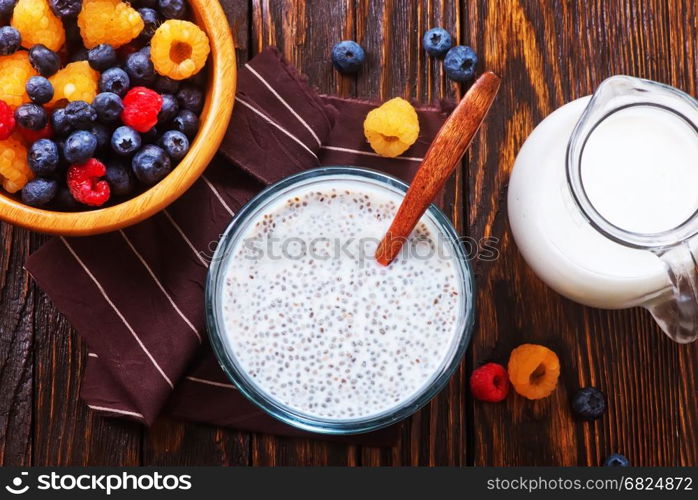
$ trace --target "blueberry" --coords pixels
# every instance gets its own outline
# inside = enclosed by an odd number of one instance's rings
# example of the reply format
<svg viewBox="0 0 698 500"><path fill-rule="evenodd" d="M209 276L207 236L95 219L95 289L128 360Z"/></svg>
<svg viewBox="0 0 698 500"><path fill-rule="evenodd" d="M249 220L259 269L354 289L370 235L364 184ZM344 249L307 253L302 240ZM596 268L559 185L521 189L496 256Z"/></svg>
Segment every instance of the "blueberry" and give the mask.
<svg viewBox="0 0 698 500"><path fill-rule="evenodd" d="M186 4L184 0L158 0L159 9L163 16L167 19L182 19L186 17L186 13L187 9Z"/></svg>
<svg viewBox="0 0 698 500"><path fill-rule="evenodd" d="M111 144L112 148L117 154L126 156L131 154L138 150L141 147L142 141L140 134L129 126L119 126L113 133L111 139Z"/></svg>
<svg viewBox="0 0 698 500"><path fill-rule="evenodd" d="M97 138L97 150L103 150L109 146L110 144L112 132L108 127L100 123L96 123L88 130Z"/></svg>
<svg viewBox="0 0 698 500"><path fill-rule="evenodd" d="M40 139L32 144L27 155L27 159L30 169L38 176L45 176L53 174L57 169L59 162L59 151L56 143L48 139Z"/></svg>
<svg viewBox="0 0 698 500"><path fill-rule="evenodd" d="M423 47L430 56L435 57L443 57L452 46L452 38L449 32L442 28L438 27L428 30L423 37Z"/></svg>
<svg viewBox="0 0 698 500"><path fill-rule="evenodd" d="M153 145L146 145L132 158L132 168L135 175L140 182L147 185L153 185L163 179L171 170L171 162L168 156L160 147Z"/></svg>
<svg viewBox="0 0 698 500"><path fill-rule="evenodd" d="M86 130L92 127L97 119L97 113L93 106L84 101L78 100L68 103L65 109L66 116L71 126L75 129L79 129Z"/></svg>
<svg viewBox="0 0 698 500"><path fill-rule="evenodd" d="M77 16L80 12L82 7L82 0L49 0L49 4L51 9L55 15L61 18L68 17L73 17Z"/></svg>
<svg viewBox="0 0 698 500"><path fill-rule="evenodd" d="M138 11L144 23L144 27L139 36L140 41L146 42L150 40L161 23L163 21L155 9L145 7L147 8L139 8Z"/></svg>
<svg viewBox="0 0 698 500"><path fill-rule="evenodd" d="M447 53L444 60L444 65L447 77L458 82L466 82L473 78L478 60L477 56L473 49L466 46L459 45L451 48Z"/></svg>
<svg viewBox="0 0 698 500"><path fill-rule="evenodd" d="M109 124L118 121L123 110L123 104L121 99L117 94L110 92L102 92L96 96L92 103L92 105L96 112L98 120L104 123Z"/></svg>
<svg viewBox="0 0 698 500"><path fill-rule="evenodd" d="M174 162L179 162L187 153L189 149L189 139L181 132L171 130L164 133L158 142L158 144Z"/></svg>
<svg viewBox="0 0 698 500"><path fill-rule="evenodd" d="M83 130L79 130L74 132L66 139L63 150L63 154L66 160L71 164L82 164L84 163L93 156L97 148L97 138L90 132Z"/></svg>
<svg viewBox="0 0 698 500"><path fill-rule="evenodd" d="M9 26L3 26L0 30L0 55L4 56L12 54L18 50L21 44L21 37L19 31L13 27Z"/></svg>
<svg viewBox="0 0 698 500"><path fill-rule="evenodd" d="M135 189L136 181L132 171L129 165L118 159L107 161L106 168L106 173L105 177L110 186L111 194L118 196L124 196L129 194Z"/></svg>
<svg viewBox="0 0 698 500"><path fill-rule="evenodd" d="M601 391L593 387L587 387L578 390L573 397L572 402L572 412L579 418L585 420L594 420L600 418L606 409L606 403L604 395Z"/></svg>
<svg viewBox="0 0 698 500"><path fill-rule="evenodd" d="M125 71L118 67L113 67L108 69L101 74L99 88L101 92L111 92L123 97L130 86L130 80L128 75Z"/></svg>
<svg viewBox="0 0 698 500"><path fill-rule="evenodd" d="M74 211L78 210L83 207L75 200L67 186L59 186L56 194L53 200L52 205L57 209L63 211Z"/></svg>
<svg viewBox="0 0 698 500"><path fill-rule="evenodd" d="M604 460L603 465L606 466L624 466L622 467L630 466L630 462L623 454L614 453L609 456Z"/></svg>
<svg viewBox="0 0 698 500"><path fill-rule="evenodd" d="M24 104L17 107L14 114L17 124L26 129L37 131L41 130L46 126L48 119L46 112L41 105L31 103Z"/></svg>
<svg viewBox="0 0 698 500"><path fill-rule="evenodd" d="M176 98L170 94L162 94L162 105L160 111L158 115L158 124L167 124L177 115L179 111L179 105Z"/></svg>
<svg viewBox="0 0 698 500"><path fill-rule="evenodd" d="M335 67L342 73L354 73L358 71L365 60L365 53L362 47L356 42L349 40L338 42L332 49L332 61Z"/></svg>
<svg viewBox="0 0 698 500"><path fill-rule="evenodd" d="M196 87L191 85L186 85L181 88L177 94L177 98L180 109L186 109L198 114L201 112L204 102L204 93Z"/></svg>
<svg viewBox="0 0 698 500"><path fill-rule="evenodd" d="M118 62L117 58L117 54L114 48L108 44L99 44L88 51L87 60L92 68L98 71L104 71L112 67L116 66Z"/></svg>
<svg viewBox="0 0 698 500"><path fill-rule="evenodd" d="M27 82L25 88L30 99L37 104L46 104L54 97L54 90L52 85L47 78L40 76L33 76Z"/></svg>
<svg viewBox="0 0 698 500"><path fill-rule="evenodd" d="M171 78L164 76L157 75L159 76L156 79L153 87L155 91L161 94L176 94L179 88L180 82Z"/></svg>
<svg viewBox="0 0 698 500"><path fill-rule="evenodd" d="M174 119L172 123L174 129L184 133L188 138L192 139L195 137L199 127L199 120L195 113L188 110L181 110Z"/></svg>
<svg viewBox="0 0 698 500"><path fill-rule="evenodd" d="M51 179L37 178L27 183L22 190L21 194L21 198L24 203L31 206L39 207L48 204L55 196L58 189L58 185L56 181Z"/></svg>
<svg viewBox="0 0 698 500"><path fill-rule="evenodd" d="M31 47L29 51L29 59L31 64L41 76L48 77L53 75L60 69L61 63L59 55L42 44L38 44Z"/></svg>
<svg viewBox="0 0 698 500"><path fill-rule="evenodd" d="M18 0L0 0L0 20L8 20L11 16L14 10L15 5Z"/></svg>
<svg viewBox="0 0 698 500"><path fill-rule="evenodd" d="M149 86L154 82L156 75L153 64L150 59L149 52L144 50L140 50L133 53L128 56L125 63L125 69L133 85L138 85Z"/></svg>
<svg viewBox="0 0 698 500"><path fill-rule="evenodd" d="M73 129L69 122L64 108L58 108L51 116L51 122L54 133L58 136L67 136Z"/></svg>

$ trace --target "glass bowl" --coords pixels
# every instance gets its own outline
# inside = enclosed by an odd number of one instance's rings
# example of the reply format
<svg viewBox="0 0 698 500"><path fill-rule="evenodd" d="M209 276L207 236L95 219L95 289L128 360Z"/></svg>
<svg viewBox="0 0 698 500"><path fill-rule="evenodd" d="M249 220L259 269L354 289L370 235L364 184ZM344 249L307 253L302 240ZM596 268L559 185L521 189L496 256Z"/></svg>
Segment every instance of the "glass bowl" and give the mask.
<svg viewBox="0 0 698 500"><path fill-rule="evenodd" d="M249 224L271 204L286 196L296 189L319 183L347 180L364 183L373 188L383 188L397 194L402 198L407 190L407 185L393 177L371 170L352 167L324 167L306 171L286 178L267 188L250 201L238 212L220 240L210 265L206 286L206 306L207 326L211 344L221 366L235 385L248 399L274 417L285 423L304 430L326 434L353 434L376 430L393 424L416 412L430 401L446 384L458 366L470 340L474 319L474 284L471 269L457 233L448 219L436 206L431 205L424 216L441 234L453 253L462 288L463 296L455 334L446 354L439 367L417 392L397 405L379 413L358 418L346 419L324 418L301 412L284 404L261 388L244 370L236 358L234 350L226 338L222 304L222 296L226 270L234 258L234 254L241 237L246 234Z"/></svg>

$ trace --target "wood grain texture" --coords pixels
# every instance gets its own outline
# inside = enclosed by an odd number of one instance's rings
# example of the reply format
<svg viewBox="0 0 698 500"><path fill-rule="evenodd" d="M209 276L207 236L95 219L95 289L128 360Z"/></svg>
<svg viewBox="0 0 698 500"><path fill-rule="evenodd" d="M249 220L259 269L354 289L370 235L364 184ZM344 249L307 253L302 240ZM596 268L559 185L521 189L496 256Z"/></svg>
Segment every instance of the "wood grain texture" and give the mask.
<svg viewBox="0 0 698 500"><path fill-rule="evenodd" d="M33 465L139 465L141 461L141 435L143 431L139 425L112 419L104 419L91 413L79 398L80 378L88 357L84 344L72 330L65 318L57 312L48 299L38 291L34 305L35 314L34 343L34 386Z"/></svg>
<svg viewBox="0 0 698 500"><path fill-rule="evenodd" d="M84 344L22 269L26 256L46 238L0 223L0 462L4 465L149 465L153 464L292 465L466 465L597 464L611 451L623 452L637 465L698 465L698 345L678 346L663 336L644 310L609 312L581 307L554 294L524 264L511 239L506 219L506 185L515 154L534 126L558 105L591 92L603 78L619 72L664 81L695 95L698 88L698 13L694 0L602 0L549 2L542 0L462 0L458 2L427 0L223 0L222 5L235 34L237 56L241 62L273 43L323 92L350 97L385 99L397 96L432 104L447 96L455 101L463 89L445 80L440 62L427 58L420 48L422 33L431 26L443 26L479 53L481 70L493 70L504 79L500 93L460 170L450 179L446 189L446 208L460 231L476 238L498 237L499 259L495 262L474 261L479 290L476 333L466 359L443 392L403 426L400 442L393 448L357 447L317 440L280 438L163 419L151 428L93 416L78 399L79 378L86 359ZM530 402L513 396L500 405L484 405L470 400L466 379L472 367L489 360L505 362L512 347L530 341L546 343L560 355L563 373L559 391L546 401ZM568 397L575 388L593 383L609 394L609 414L594 424L576 423L570 419ZM333 70L328 56L334 42L354 38L368 50L368 63L357 76L343 77Z"/></svg>
<svg viewBox="0 0 698 500"><path fill-rule="evenodd" d="M29 236L26 231L3 224L0 229L0 465L30 465L32 458L32 417L34 340L33 336L34 312L33 308L34 290L27 274L23 269L23 262L29 254Z"/></svg>
<svg viewBox="0 0 698 500"><path fill-rule="evenodd" d="M470 198L468 217L472 235L499 237L500 258L494 263L477 263L479 291L478 302L479 321L471 351L476 365L489 360L505 362L512 347L530 341L547 345L559 354L562 366L561 386L551 398L533 403L516 397L501 405L474 405L474 463L493 465L598 465L606 455L618 451L628 456L634 465L695 465L698 416L696 345L680 346L667 339L644 310L607 312L583 307L559 297L536 278L520 257L507 229L505 198L507 179L517 151L536 123L558 106L591 92L605 77L622 73L663 81L696 94L696 8L694 2L606 1L574 2L468 2L464 24L473 33L485 67L499 73L506 83L482 131L482 138L472 149L468 187ZM569 413L568 398L579 386L596 385L608 393L609 411L603 419L594 423L574 423Z"/></svg>

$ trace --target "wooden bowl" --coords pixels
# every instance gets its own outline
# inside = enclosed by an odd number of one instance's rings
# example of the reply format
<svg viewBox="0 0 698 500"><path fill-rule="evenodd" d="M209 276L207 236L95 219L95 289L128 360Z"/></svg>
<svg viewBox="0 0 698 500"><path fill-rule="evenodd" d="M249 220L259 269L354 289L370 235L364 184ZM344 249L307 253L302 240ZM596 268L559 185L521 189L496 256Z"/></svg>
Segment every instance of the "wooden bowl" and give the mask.
<svg viewBox="0 0 698 500"><path fill-rule="evenodd" d="M160 211L184 193L203 173L221 143L231 115L236 87L236 62L234 46L229 24L219 1L203 0L189 0L196 22L208 35L211 47L209 59L210 70L205 105L200 117L200 129L187 155L166 178L136 197L110 207L84 212L62 212L39 209L25 205L17 195L9 195L0 188L0 219L39 232L74 236L104 233L135 224Z"/></svg>

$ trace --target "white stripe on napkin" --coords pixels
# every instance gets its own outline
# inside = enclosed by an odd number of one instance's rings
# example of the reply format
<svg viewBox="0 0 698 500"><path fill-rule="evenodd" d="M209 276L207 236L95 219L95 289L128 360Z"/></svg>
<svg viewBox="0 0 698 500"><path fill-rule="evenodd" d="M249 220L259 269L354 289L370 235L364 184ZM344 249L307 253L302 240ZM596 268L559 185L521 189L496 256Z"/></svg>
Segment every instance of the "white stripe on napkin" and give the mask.
<svg viewBox="0 0 698 500"><path fill-rule="evenodd" d="M236 100L252 111L258 115L263 119L281 131L289 137L296 142L316 159L318 159L317 155L306 145L295 136L288 131L269 117L249 103L245 101L238 96Z"/></svg>
<svg viewBox="0 0 698 500"><path fill-rule="evenodd" d="M268 82L255 70L248 64L245 64L245 67L257 77L273 94L298 120L310 133L314 138L319 146L321 146L321 142L318 136L305 120L288 104Z"/></svg>
<svg viewBox="0 0 698 500"><path fill-rule="evenodd" d="M209 265L206 261L197 250L191 241L186 235L179 225L175 221L165 208L162 212L168 219L184 240L196 256L204 266L208 268Z"/></svg>
<svg viewBox="0 0 698 500"><path fill-rule="evenodd" d="M165 373L134 330L121 312L111 300L100 283L77 254L65 238L61 236L60 239L78 263L94 283L104 298L124 324L132 335L148 358L170 387L174 389L174 386L170 379Z"/></svg>
<svg viewBox="0 0 698 500"><path fill-rule="evenodd" d="M230 389L236 390L236 387L232 384L223 383L191 376L188 376L184 378L188 379L187 380L208 385Z"/></svg>
<svg viewBox="0 0 698 500"><path fill-rule="evenodd" d="M373 152L369 152L365 151L346 148L333 146L328 146L322 145L321 149L331 150L332 151L343 152L362 155L385 158ZM423 158L415 157L407 157L397 156L399 157L389 158L387 159L412 161L419 162L423 161Z"/></svg>
<svg viewBox="0 0 698 500"><path fill-rule="evenodd" d="M88 404L87 406L93 410L98 411L102 411L119 414L133 416L145 420L144 416L142 414L135 412L124 410L119 409L100 406Z"/></svg>
<svg viewBox="0 0 698 500"><path fill-rule="evenodd" d="M173 308L194 333L200 344L202 339L200 334L196 328L180 309L152 270L143 257L137 250L123 230L119 230L119 232L135 255L145 268L148 273L170 303Z"/></svg>

